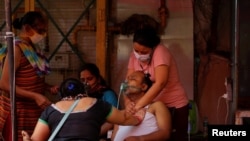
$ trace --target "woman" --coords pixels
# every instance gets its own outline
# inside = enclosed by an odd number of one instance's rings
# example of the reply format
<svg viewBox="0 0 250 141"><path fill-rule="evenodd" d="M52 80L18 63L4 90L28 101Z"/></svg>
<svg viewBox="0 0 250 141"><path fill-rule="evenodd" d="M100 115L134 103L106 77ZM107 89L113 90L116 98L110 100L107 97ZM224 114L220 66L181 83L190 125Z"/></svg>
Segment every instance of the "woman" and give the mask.
<svg viewBox="0 0 250 141"><path fill-rule="evenodd" d="M105 121L116 124L129 125L135 125L140 124L145 114L145 110L140 111L134 115L128 114L124 111L120 111L110 104L101 100L95 99L97 98L87 97L84 91L84 87L82 83L78 80L73 78L68 78L61 84L60 88L60 92L61 100L45 109L41 115L30 139L26 132L22 132L23 137L24 141L47 141L52 132L55 130L65 113L71 106L76 100L80 99L78 103L68 117L59 131L55 136L54 141L70 140L79 141L97 141L99 138L100 129L102 125Z"/></svg>
<svg viewBox="0 0 250 141"><path fill-rule="evenodd" d="M103 78L100 74L100 72L98 68L95 64L91 63L85 63L80 70L80 77L81 81L85 84L85 91L87 92L88 96L103 100L111 104L112 106L117 107L117 96L115 92L109 87L108 86ZM113 129L113 124L107 122L105 123L104 123L101 129L100 138L101 139L106 140L108 131Z"/></svg>
<svg viewBox="0 0 250 141"><path fill-rule="evenodd" d="M168 139L169 139L171 132L171 116L169 111L166 107L163 102L159 101L156 101L151 103L144 107L146 109L146 113L144 118L140 125L136 126L128 126L116 125L113 132L112 137L112 141L125 141L123 140L130 141L150 140L155 141L164 141ZM142 71L136 71L134 72L128 76L127 83L127 87L125 91L125 93L129 99L135 103L137 103L141 97L145 96L144 95L151 86L152 85L152 81L150 80L149 75L145 75Z"/></svg>
<svg viewBox="0 0 250 141"><path fill-rule="evenodd" d="M40 41L46 36L47 26L47 21L45 17L39 12L28 12L20 19L15 19L13 22L13 27L16 29L20 29L19 35L15 38L14 55L15 86L16 103L16 118L17 128L18 140L22 140L21 131L24 129L31 134L36 124L36 120L40 115L44 108L52 103L44 96L44 90L47 90L53 93L57 93L57 88L46 84L44 76L50 72L49 66L47 60L43 54L42 54L40 49L35 46ZM2 114L1 113L0 128L0 132L2 132L5 140L10 141L14 140L11 135L12 135L9 99L9 95L10 89L9 82L12 81L9 77L9 65L8 54L7 54L4 61L5 63L1 62L3 66L0 83L1 95L1 105L0 109ZM1 53L6 53L6 48L1 48Z"/></svg>
<svg viewBox="0 0 250 141"><path fill-rule="evenodd" d="M153 28L149 27L146 27L139 29L134 33L133 40L133 51L130 56L128 66L127 77L133 72L137 70L140 70L151 75L150 79L154 82L152 86L139 101L137 101L135 105L126 98L125 97L126 108L132 113L138 110L147 105L153 101L159 100L163 102L171 111L172 115L172 122L173 132L171 138L175 141L182 141L187 140L188 118L188 100L187 95L180 81L178 73L177 65L174 58L168 48L161 44L160 38L157 33Z"/></svg>

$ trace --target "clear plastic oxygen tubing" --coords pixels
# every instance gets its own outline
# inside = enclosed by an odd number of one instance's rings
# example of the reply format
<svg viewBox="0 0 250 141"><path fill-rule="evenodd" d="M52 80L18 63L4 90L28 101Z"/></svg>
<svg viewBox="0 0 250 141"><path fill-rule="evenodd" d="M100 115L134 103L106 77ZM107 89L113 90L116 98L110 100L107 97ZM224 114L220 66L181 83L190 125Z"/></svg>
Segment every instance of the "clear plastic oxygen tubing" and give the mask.
<svg viewBox="0 0 250 141"><path fill-rule="evenodd" d="M120 86L119 95L118 93L118 98L117 107L115 108L119 109L120 103L120 99L121 95L126 88L127 84L126 86L126 82L122 82Z"/></svg>

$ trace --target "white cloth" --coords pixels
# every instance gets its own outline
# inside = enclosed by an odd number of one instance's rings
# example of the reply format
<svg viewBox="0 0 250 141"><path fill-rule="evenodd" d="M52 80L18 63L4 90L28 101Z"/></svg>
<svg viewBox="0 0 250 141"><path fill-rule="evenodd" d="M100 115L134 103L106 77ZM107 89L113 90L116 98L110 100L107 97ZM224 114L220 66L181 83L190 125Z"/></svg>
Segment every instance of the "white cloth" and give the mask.
<svg viewBox="0 0 250 141"><path fill-rule="evenodd" d="M149 112L146 112L145 116L141 124L137 126L118 126L118 129L116 134L114 138L114 141L124 141L124 139L130 136L138 136L148 134L158 130L158 125L155 117L156 116Z"/></svg>

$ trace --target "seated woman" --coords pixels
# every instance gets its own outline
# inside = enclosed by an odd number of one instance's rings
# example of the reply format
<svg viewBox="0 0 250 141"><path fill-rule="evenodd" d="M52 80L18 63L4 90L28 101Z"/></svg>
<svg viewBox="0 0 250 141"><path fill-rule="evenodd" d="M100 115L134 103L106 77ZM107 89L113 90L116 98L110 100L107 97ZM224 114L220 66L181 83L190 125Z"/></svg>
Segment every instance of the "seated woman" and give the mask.
<svg viewBox="0 0 250 141"><path fill-rule="evenodd" d="M70 78L64 81L61 85L59 90L62 99L56 103L51 105L43 111L37 123L33 133L31 137L24 131L22 133L24 141L47 141L51 135L58 125L65 113L71 106L76 100L80 99L79 102L70 114L65 122L62 127L56 135L53 141L72 140L91 141L95 141L99 140L99 136L102 124L107 121L114 124L131 125L135 125L141 122L145 114L145 110L141 110L141 111L134 115L127 114L125 111L120 111L110 104L104 101L95 98L87 97L84 93L84 85L78 79Z"/></svg>
<svg viewBox="0 0 250 141"><path fill-rule="evenodd" d="M80 72L80 78L83 83L87 85L84 86L88 88L87 89L88 96L93 97L98 99L102 99L102 100L107 102L114 106L117 106L117 94L110 88L105 80L101 75L98 67L93 63L86 63L81 67Z"/></svg>
<svg viewBox="0 0 250 141"><path fill-rule="evenodd" d="M93 97L107 102L111 104L112 106L117 107L117 96L115 92L109 87L104 79L101 75L99 69L95 64L91 63L86 63L81 67L80 72L80 77L81 81L85 84L85 90L86 90L89 97ZM100 139L107 140L107 135L108 131L113 129L113 124L109 123L110 122L106 122L102 125L100 135Z"/></svg>
<svg viewBox="0 0 250 141"><path fill-rule="evenodd" d="M112 141L122 141L127 140L125 141L146 140L159 141L163 140L164 141L168 139L169 139L171 132L171 116L169 111L166 107L163 102L159 101L155 101L143 108L146 109L146 113L144 118L141 124L137 126L129 126L115 125L114 130L112 136ZM129 106L134 106L137 101L144 95L151 86L152 82L149 77L150 77L149 74L144 74L144 72L140 71L136 71L134 72L128 76L126 89L125 93L130 100L134 102L134 104Z"/></svg>

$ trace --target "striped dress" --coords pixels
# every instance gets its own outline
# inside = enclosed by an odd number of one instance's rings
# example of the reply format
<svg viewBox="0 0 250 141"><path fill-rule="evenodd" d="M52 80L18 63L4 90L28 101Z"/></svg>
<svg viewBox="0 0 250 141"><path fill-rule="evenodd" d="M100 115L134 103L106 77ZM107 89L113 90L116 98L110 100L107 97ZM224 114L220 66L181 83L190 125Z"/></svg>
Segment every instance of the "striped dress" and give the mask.
<svg viewBox="0 0 250 141"><path fill-rule="evenodd" d="M37 121L41 114L43 110L38 106L34 100L16 96L16 112L17 110L16 119L15 117L17 125L16 126L18 131L16 132L18 136L18 141L22 141L21 130L25 130L31 135L37 122ZM37 74L37 71L31 64L24 54L23 53L20 61L20 65L17 69L15 74L16 82L15 82L17 86L23 89L42 94L44 94L45 86L45 79L43 75L42 77ZM5 129L6 127L10 129L11 125L11 121L9 117L8 119L5 123ZM7 102L5 98L5 105L8 106ZM11 135L12 134L7 135L10 137ZM10 115L10 111L8 114ZM0 110L2 113L1 109Z"/></svg>
<svg viewBox="0 0 250 141"><path fill-rule="evenodd" d="M43 110L36 104L34 100L26 99L18 97L16 97L17 118L18 135L19 139L17 140L22 140L21 134L21 130L25 130L29 132L30 136L31 135L35 126L40 115ZM21 61L20 67L17 69L16 74L16 85L23 89L24 89L42 94L44 93L45 85L45 81L44 77L42 77L38 76L36 72L24 55L23 54Z"/></svg>

